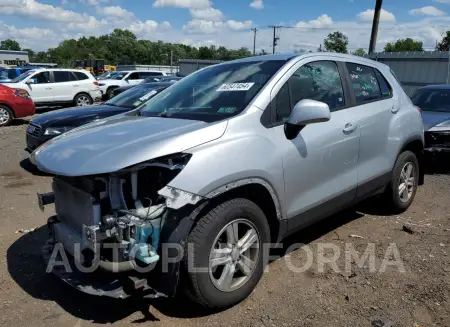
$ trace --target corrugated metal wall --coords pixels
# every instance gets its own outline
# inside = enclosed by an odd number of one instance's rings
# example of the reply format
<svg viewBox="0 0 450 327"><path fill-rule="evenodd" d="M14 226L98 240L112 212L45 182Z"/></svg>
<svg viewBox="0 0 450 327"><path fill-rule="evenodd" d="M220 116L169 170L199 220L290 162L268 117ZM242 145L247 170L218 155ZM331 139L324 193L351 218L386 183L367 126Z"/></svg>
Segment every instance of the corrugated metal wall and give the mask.
<svg viewBox="0 0 450 327"><path fill-rule="evenodd" d="M376 53L364 56L381 62L389 66L394 72L402 84L406 93L410 95L418 88L422 86L434 84L445 84L449 83L449 52L433 51L435 52L410 52Z"/></svg>
<svg viewBox="0 0 450 327"><path fill-rule="evenodd" d="M202 68L220 63L223 61L217 60L208 60L186 59L181 59L183 60L179 60L179 74L182 76L186 76Z"/></svg>

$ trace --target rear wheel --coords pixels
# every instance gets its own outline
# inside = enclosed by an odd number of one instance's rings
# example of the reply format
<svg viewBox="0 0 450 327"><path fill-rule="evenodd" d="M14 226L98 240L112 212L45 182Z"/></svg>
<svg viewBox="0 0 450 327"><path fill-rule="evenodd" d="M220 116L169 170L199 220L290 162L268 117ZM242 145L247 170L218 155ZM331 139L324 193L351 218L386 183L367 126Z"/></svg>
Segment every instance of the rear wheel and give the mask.
<svg viewBox="0 0 450 327"><path fill-rule="evenodd" d="M417 190L419 179L419 167L418 160L414 153L410 151L405 151L399 155L393 170L391 182L386 190L385 196L388 203L395 213L399 213L407 210L413 201Z"/></svg>
<svg viewBox="0 0 450 327"><path fill-rule="evenodd" d="M110 99L114 97L114 90L118 87L111 87L107 89L106 94L107 99Z"/></svg>
<svg viewBox="0 0 450 327"><path fill-rule="evenodd" d="M263 244L270 241L270 233L268 224L265 216L261 209L254 203L246 199L233 199L219 205L200 219L188 237L187 268L188 283L187 287L188 294L193 300L206 307L213 308L226 308L238 303L246 298L254 289L261 277L264 269L265 262L263 254Z"/></svg>
<svg viewBox="0 0 450 327"><path fill-rule="evenodd" d="M88 94L82 93L80 94L79 94L74 98L74 102L75 106L86 106L94 104L92 99Z"/></svg>
<svg viewBox="0 0 450 327"><path fill-rule="evenodd" d="M0 127L9 125L13 119L14 118L13 113L11 109L5 106L0 105Z"/></svg>

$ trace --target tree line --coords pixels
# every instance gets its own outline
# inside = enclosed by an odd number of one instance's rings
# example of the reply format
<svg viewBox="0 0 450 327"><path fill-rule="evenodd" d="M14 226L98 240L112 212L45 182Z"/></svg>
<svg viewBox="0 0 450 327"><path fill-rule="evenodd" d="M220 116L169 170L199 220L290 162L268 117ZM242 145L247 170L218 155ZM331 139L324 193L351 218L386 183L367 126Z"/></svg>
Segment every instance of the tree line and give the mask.
<svg viewBox="0 0 450 327"><path fill-rule="evenodd" d="M56 48L50 48L46 51L42 51L36 52L31 49L22 49L17 41L8 39L0 42L0 49L11 50L19 50L28 51L31 62L53 62L65 67L70 67L75 60L96 59L105 59L106 63L111 65L128 64L169 65L171 61L175 64L180 59L204 59L231 60L251 56L252 54L247 48L243 47L235 50L226 48L222 46L217 47L213 45L209 46L194 47L189 45L159 41L139 40L131 31L119 29L115 29L112 33L96 37L95 36L64 40Z"/></svg>
<svg viewBox="0 0 450 327"><path fill-rule="evenodd" d="M349 53L348 48L348 37L341 32L337 31L329 34L324 40L323 42L325 50L330 52ZM419 51L424 51L423 46L423 42L414 40L410 38L400 39L395 42L391 42L386 44L384 48L384 52L396 52ZM443 37L441 41L436 44L435 50L440 51L449 51L450 43L450 31L447 31ZM362 56L367 53L363 48L359 48L351 54ZM321 45L318 50L323 51Z"/></svg>
<svg viewBox="0 0 450 327"><path fill-rule="evenodd" d="M57 47L42 51L36 52L31 49L22 49L19 43L15 40L7 39L0 42L0 50L28 51L31 62L53 62L64 67L70 67L75 60L94 59L105 59L106 63L111 65L124 64L136 64L169 65L172 61L175 65L179 59L199 59L232 60L251 56L253 54L245 47L234 50L221 46L217 47L213 45L209 46L194 47L189 45L159 41L139 40L130 30L115 29L112 33L100 36L82 37L78 39L63 40ZM348 37L339 31L328 34L323 43L324 47L320 46L318 51L348 53ZM423 51L423 43L407 37L385 45L384 52ZM450 43L450 30L436 45L436 50L443 51L449 51ZM352 52L352 54L362 56L367 53L361 48ZM260 54L268 54L264 50Z"/></svg>

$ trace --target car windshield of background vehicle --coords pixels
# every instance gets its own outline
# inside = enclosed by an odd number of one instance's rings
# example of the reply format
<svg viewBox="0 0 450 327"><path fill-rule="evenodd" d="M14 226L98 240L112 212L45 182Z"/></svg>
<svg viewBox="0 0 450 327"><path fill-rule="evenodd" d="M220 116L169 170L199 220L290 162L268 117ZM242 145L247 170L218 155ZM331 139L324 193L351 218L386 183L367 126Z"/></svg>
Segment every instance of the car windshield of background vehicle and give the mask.
<svg viewBox="0 0 450 327"><path fill-rule="evenodd" d="M154 88L144 85L139 85L127 90L108 101L104 104L108 105L127 108L133 109L141 105L146 102L160 91Z"/></svg>
<svg viewBox="0 0 450 327"><path fill-rule="evenodd" d="M119 72L109 77L111 79L120 80L124 78L128 73L126 72Z"/></svg>
<svg viewBox="0 0 450 327"><path fill-rule="evenodd" d="M279 61L250 61L218 65L209 67L183 79L148 102L141 110L141 114L145 116L157 116L205 121L210 123L234 116L242 112L256 95L265 85L269 80L287 61Z"/></svg>
<svg viewBox="0 0 450 327"><path fill-rule="evenodd" d="M17 83L21 82L34 73L34 71L32 70L30 70L26 72L17 77L10 82L12 83Z"/></svg>
<svg viewBox="0 0 450 327"><path fill-rule="evenodd" d="M422 109L422 111L429 111L450 112L450 89L422 89L415 92L411 98L414 105Z"/></svg>
<svg viewBox="0 0 450 327"><path fill-rule="evenodd" d="M8 70L0 70L0 80L6 80L10 79L8 72Z"/></svg>

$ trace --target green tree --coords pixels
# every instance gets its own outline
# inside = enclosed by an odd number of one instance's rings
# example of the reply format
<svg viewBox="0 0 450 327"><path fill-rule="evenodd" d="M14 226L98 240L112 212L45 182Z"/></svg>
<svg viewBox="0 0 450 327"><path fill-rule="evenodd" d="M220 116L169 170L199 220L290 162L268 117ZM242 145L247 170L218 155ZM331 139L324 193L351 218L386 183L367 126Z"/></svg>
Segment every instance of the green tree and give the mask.
<svg viewBox="0 0 450 327"><path fill-rule="evenodd" d="M449 51L450 45L450 31L447 31L445 36L443 36L442 40L436 46L436 50L441 51Z"/></svg>
<svg viewBox="0 0 450 327"><path fill-rule="evenodd" d="M21 48L18 42L14 40L10 39L7 39L0 42L0 48L1 50L5 50L20 51L21 49Z"/></svg>
<svg viewBox="0 0 450 327"><path fill-rule="evenodd" d="M414 40L410 38L405 38L407 39L400 39L398 40L394 43L387 43L384 48L385 53L386 52L397 52L416 51L423 51L423 43L419 41L414 41Z"/></svg>
<svg viewBox="0 0 450 327"><path fill-rule="evenodd" d="M364 56L366 53L364 49L363 48L359 48L352 53L354 55L360 56Z"/></svg>
<svg viewBox="0 0 450 327"><path fill-rule="evenodd" d="M349 42L348 41L348 37L346 36L342 33L338 31L333 33L328 34L327 38L325 39L324 40L324 45L327 51L332 52L344 53L348 53L347 47Z"/></svg>

